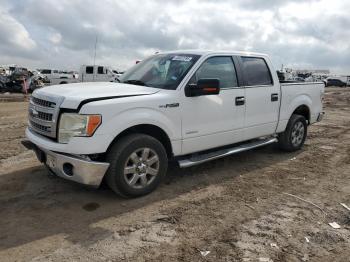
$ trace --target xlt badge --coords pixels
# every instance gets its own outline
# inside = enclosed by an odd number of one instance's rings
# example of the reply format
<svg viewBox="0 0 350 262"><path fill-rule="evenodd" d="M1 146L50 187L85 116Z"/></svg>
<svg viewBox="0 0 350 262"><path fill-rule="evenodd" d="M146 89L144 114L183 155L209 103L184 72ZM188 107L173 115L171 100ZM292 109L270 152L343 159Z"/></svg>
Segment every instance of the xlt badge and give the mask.
<svg viewBox="0 0 350 262"><path fill-rule="evenodd" d="M170 104L160 105L159 108L170 108L179 107L179 103L172 103Z"/></svg>

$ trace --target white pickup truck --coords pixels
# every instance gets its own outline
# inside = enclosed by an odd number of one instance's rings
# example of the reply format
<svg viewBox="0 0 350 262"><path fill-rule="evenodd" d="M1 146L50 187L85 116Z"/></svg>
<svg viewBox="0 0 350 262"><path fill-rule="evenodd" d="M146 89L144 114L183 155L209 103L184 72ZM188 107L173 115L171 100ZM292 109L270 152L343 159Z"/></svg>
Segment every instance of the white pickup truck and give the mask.
<svg viewBox="0 0 350 262"><path fill-rule="evenodd" d="M45 87L34 92L30 100L29 111L29 125L26 131L27 140L22 143L27 147L35 150L39 159L54 173L61 177L84 184L98 187L104 178L112 190L125 197L136 197L149 193L157 187L167 171L168 159L175 159L181 167L188 167L221 157L277 142L283 150L292 151L300 149L304 143L309 125L321 120L323 116L322 101L324 90L324 83L280 83L269 58L264 54L236 52L179 51L156 54L144 60L123 74L119 83L84 83Z"/></svg>
<svg viewBox="0 0 350 262"><path fill-rule="evenodd" d="M61 73L57 70L53 70L47 69L41 70L41 74L47 76L50 81L50 85L56 85L69 84L83 82L117 82L119 78L122 74L114 70L107 66L95 65L96 66L90 65L82 65L80 68L79 74L73 74Z"/></svg>

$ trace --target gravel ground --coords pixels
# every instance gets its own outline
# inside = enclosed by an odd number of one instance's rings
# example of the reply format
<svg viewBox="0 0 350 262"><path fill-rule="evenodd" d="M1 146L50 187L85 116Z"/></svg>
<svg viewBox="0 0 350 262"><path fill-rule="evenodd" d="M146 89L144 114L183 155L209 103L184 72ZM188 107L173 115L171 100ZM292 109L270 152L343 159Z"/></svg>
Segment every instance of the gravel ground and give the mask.
<svg viewBox="0 0 350 262"><path fill-rule="evenodd" d="M325 104L326 118L310 128L305 147L301 151L293 153L283 153L273 145L229 157L184 170L172 165L168 175L159 189L146 197L129 200L118 198L106 187L94 190L48 175L46 171L35 159L33 154L20 145L26 123L26 102L0 103L0 224L0 261L350 261L350 212L339 204L350 204L350 88L344 89L327 89ZM329 222L337 222L342 228L333 230ZM199 251L211 251L204 257Z"/></svg>

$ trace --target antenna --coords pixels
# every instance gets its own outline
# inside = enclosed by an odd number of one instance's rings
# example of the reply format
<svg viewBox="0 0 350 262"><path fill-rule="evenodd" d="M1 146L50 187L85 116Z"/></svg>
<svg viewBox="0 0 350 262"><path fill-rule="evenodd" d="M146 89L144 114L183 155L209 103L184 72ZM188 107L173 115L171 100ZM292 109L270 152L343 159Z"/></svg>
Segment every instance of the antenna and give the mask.
<svg viewBox="0 0 350 262"><path fill-rule="evenodd" d="M98 37L96 33L95 45L94 50L93 68L93 72L95 71L96 54L97 47ZM95 80L95 73L93 73L93 81Z"/></svg>

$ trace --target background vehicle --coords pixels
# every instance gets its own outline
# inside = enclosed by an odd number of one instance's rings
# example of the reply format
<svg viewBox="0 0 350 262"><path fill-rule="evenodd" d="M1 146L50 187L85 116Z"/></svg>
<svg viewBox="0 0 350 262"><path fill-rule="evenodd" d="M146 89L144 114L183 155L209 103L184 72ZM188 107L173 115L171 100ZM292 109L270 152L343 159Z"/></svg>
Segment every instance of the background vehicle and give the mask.
<svg viewBox="0 0 350 262"><path fill-rule="evenodd" d="M43 75L44 76L45 76L50 80L54 78L59 78L60 74L59 76L59 72L58 70L46 69L38 69L39 73Z"/></svg>
<svg viewBox="0 0 350 262"><path fill-rule="evenodd" d="M42 74L47 75L51 85L57 85L74 83L85 82L117 82L117 80L121 74L116 71L109 68L110 67L97 65L96 66L90 65L82 65L80 68L79 74L75 74L61 73L57 70L41 70Z"/></svg>
<svg viewBox="0 0 350 262"><path fill-rule="evenodd" d="M94 65L82 65L80 69L79 77L79 81L82 82L114 82L119 78L120 74L110 68L110 67L98 65L92 66Z"/></svg>
<svg viewBox="0 0 350 262"><path fill-rule="evenodd" d="M43 77L45 77L46 81L45 83L51 85L55 85L72 83L77 82L76 78L74 74L70 74L62 72L58 71L60 70L44 69L40 69L38 70Z"/></svg>
<svg viewBox="0 0 350 262"><path fill-rule="evenodd" d="M327 88L329 86L331 86L346 87L347 84L339 79L335 79L329 78L326 80L326 84Z"/></svg>
<svg viewBox="0 0 350 262"><path fill-rule="evenodd" d="M84 83L59 87L53 86L34 91L29 108L29 126L25 133L29 141L23 143L37 152L39 160L46 164L54 173L64 178L88 185L99 186L103 178L114 191L122 196L137 197L148 193L156 188L167 171L168 159L172 158L179 162L180 167L188 167L228 155L277 142L285 151L294 151L301 148L306 138L308 125L322 120L322 99L324 92L324 83L280 83L277 75L268 56L262 54L241 52L192 52L172 52L154 55L142 61L123 74L118 83Z"/></svg>

